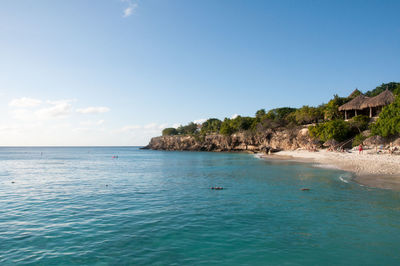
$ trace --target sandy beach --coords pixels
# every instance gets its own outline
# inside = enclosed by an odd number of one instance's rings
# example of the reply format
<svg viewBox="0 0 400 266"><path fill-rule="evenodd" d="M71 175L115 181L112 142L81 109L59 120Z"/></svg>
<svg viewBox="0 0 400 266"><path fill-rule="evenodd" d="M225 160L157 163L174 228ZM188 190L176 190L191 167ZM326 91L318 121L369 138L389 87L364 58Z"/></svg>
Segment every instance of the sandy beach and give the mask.
<svg viewBox="0 0 400 266"><path fill-rule="evenodd" d="M377 154L375 150L371 149L372 150L364 150L362 154L358 154L358 151L336 152L330 152L326 150L320 150L316 152L311 152L306 150L284 151L275 153L272 157L278 159L285 159L290 158L298 161L307 162L314 162L323 166L328 166L355 173L355 181L366 186L382 188L387 189L400 190L400 155L380 154L382 153Z"/></svg>

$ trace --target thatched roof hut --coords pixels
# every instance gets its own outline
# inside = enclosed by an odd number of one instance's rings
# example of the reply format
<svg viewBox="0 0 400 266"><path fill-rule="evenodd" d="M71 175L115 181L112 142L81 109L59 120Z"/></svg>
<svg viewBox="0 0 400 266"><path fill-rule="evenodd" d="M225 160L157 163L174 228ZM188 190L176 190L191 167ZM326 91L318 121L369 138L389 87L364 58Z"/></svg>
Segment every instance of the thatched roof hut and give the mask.
<svg viewBox="0 0 400 266"><path fill-rule="evenodd" d="M361 104L361 109L372 107L386 106L387 105L392 103L395 99L395 97L392 92L387 89L375 97L373 97L368 99Z"/></svg>
<svg viewBox="0 0 400 266"><path fill-rule="evenodd" d="M366 100L370 99L369 97L362 95L360 95L358 96L352 100L343 105L338 108L339 111L354 110L360 110L362 109L361 106Z"/></svg>
<svg viewBox="0 0 400 266"><path fill-rule="evenodd" d="M362 92L357 89L356 89L346 98L352 99L362 94Z"/></svg>

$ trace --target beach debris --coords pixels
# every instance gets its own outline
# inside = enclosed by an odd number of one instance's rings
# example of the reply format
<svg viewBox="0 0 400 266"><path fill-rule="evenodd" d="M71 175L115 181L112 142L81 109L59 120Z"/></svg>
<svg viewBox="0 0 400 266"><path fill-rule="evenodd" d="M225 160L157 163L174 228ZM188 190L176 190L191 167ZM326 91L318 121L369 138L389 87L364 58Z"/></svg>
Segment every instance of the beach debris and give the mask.
<svg viewBox="0 0 400 266"><path fill-rule="evenodd" d="M310 189L308 188L302 188L301 191L310 191Z"/></svg>
<svg viewBox="0 0 400 266"><path fill-rule="evenodd" d="M225 188L221 187L211 187L212 190L222 190Z"/></svg>

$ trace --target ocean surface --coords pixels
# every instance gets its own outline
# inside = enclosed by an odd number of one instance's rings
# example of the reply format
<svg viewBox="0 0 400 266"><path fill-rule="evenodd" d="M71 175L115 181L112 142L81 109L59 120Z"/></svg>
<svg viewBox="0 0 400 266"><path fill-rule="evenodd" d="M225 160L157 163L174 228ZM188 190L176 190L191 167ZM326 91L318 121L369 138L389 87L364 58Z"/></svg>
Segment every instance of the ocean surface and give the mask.
<svg viewBox="0 0 400 266"><path fill-rule="evenodd" d="M345 172L331 169L316 168L311 165L290 162L262 160L247 154L192 152L173 152L140 150L136 147L114 147L36 148L0 148L0 265L205 265L400 265L400 192L364 187L351 181L351 175ZM225 190L210 190L211 186L222 186ZM311 188L309 192L300 189Z"/></svg>

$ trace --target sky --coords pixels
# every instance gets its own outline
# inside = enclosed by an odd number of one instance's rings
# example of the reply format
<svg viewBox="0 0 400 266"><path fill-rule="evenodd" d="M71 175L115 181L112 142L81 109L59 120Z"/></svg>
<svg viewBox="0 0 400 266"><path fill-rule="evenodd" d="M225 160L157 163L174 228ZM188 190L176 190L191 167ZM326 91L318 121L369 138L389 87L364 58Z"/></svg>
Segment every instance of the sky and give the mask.
<svg viewBox="0 0 400 266"><path fill-rule="evenodd" d="M333 1L201 0L70 0L66 1L42 0L0 0L0 146L87 146L118 145L127 146L146 145L152 137L160 135L163 128L211 118L231 117L236 114L252 116L258 110L287 106L318 105L329 100L335 94L346 97L356 88L364 91L372 89L384 82L400 81L400 22L398 14L400 1Z"/></svg>

